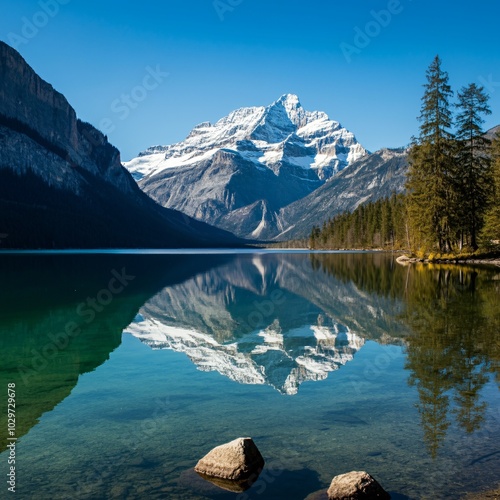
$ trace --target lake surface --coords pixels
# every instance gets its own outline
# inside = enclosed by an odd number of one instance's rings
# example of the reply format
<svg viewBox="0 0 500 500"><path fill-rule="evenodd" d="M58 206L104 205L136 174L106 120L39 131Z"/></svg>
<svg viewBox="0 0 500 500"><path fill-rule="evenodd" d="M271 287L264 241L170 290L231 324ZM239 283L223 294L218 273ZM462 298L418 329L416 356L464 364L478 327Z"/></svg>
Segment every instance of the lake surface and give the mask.
<svg viewBox="0 0 500 500"><path fill-rule="evenodd" d="M7 384L16 383L16 496L21 499L165 498L170 499L300 499L327 487L334 475L354 470L368 470L395 499L459 498L466 492L496 487L500 474L500 269L435 265L399 266L390 255L366 253L309 254L305 253L246 253L166 255L0 255L0 385L2 392L0 475L4 478L0 498L7 498ZM266 461L266 468L251 489L240 494L226 492L198 477L192 470L198 459L214 447L239 437L252 436Z"/></svg>

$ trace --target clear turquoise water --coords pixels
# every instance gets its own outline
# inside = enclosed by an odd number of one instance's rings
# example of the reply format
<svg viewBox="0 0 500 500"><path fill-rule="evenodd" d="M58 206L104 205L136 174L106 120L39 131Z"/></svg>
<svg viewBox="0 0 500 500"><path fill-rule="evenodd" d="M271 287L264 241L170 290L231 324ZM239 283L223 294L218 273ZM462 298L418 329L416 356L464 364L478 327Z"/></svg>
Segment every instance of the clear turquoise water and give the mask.
<svg viewBox="0 0 500 500"><path fill-rule="evenodd" d="M496 486L500 472L499 321L499 272L491 269L405 268L394 265L391 257L370 254L343 256L284 255L213 257L103 256L39 257L4 257L0 271L9 291L0 296L3 306L0 327L2 355L1 384L15 380L18 402L17 497L25 499L65 498L300 499L327 486L334 475L353 470L368 470L396 498L459 498L466 492ZM215 369L202 372L185 352L153 348L130 334L136 322L152 319L163 328L187 328L212 338L218 346L235 345L248 358L262 342L259 331L280 328L285 356L274 361L254 353L253 363L265 369L265 383L255 384L232 380ZM259 481L243 495L225 492L197 477L192 470L197 461L213 447L241 436L252 436L267 462ZM278 382L297 365L293 361L320 343L310 335L310 326L318 326L353 333L364 342L354 356L322 380L305 380L294 394L285 394ZM83 324L74 307L108 285L110 270L124 267L137 278L87 325ZM24 381L18 366L32 367L33 351L42 353L50 332L59 331L71 319L81 323L83 333ZM240 322L255 310L255 301L268 301L278 289L285 299L250 332ZM0 473L6 478L7 452L0 454Z"/></svg>

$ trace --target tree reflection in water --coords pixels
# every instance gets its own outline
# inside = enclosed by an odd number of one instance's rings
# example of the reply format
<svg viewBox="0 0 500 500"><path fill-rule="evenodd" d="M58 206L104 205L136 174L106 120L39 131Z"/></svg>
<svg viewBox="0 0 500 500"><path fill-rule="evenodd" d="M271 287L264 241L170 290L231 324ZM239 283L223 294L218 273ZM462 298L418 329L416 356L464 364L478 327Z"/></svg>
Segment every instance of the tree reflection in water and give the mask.
<svg viewBox="0 0 500 500"><path fill-rule="evenodd" d="M490 378L491 373L500 384L500 275L497 270L485 267L469 267L458 265L417 264L406 267L399 266L392 260L377 255L370 261L360 255L353 254L339 260L337 256L312 256L314 269L321 268L337 278L351 281L364 291L403 300L404 310L399 319L410 333L406 340L407 361L406 368L410 371L409 384L417 389L419 397L418 407L426 443L431 457L436 457L453 420L469 434L480 429L485 419L487 404L482 397L481 391Z"/></svg>
<svg viewBox="0 0 500 500"><path fill-rule="evenodd" d="M431 455L435 457L450 424L450 416L454 416L458 424L468 433L478 430L483 422L487 406L481 397L481 391L492 372L499 381L499 329L500 317L498 304L499 290L497 281L487 279L488 273L481 270L451 266L418 265L413 273L414 283L406 297L407 307L405 318L412 332L408 340L408 351L407 367L411 372L409 382L417 388L420 400L418 408L421 415L425 438ZM451 399L455 403L451 410Z"/></svg>

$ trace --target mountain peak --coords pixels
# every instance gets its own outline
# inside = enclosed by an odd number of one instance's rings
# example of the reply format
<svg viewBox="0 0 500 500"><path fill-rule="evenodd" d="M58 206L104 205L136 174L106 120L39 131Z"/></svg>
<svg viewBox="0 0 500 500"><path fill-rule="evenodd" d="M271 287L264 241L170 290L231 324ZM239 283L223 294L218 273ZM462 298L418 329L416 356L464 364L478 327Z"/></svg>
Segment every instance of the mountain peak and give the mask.
<svg viewBox="0 0 500 500"><path fill-rule="evenodd" d="M299 98L298 95L291 93L285 93L277 100L282 101L292 101L299 102Z"/></svg>
<svg viewBox="0 0 500 500"><path fill-rule="evenodd" d="M167 146L153 148L125 164L139 182L141 188L163 206L176 209L200 220L205 220L244 237L266 237L273 232L278 223L277 214L281 208L307 195L367 152L357 141L354 135L322 112L304 110L296 94L286 93L268 106L238 108L213 124L205 122L195 127L184 141Z"/></svg>
<svg viewBox="0 0 500 500"><path fill-rule="evenodd" d="M274 102L271 106L279 105L284 107L288 111L292 110L296 110L303 107L301 103L300 105L300 100L298 95L294 94L283 94L278 100Z"/></svg>
<svg viewBox="0 0 500 500"><path fill-rule="evenodd" d="M276 173L285 165L292 165L316 172L317 180L325 181L360 157L368 153L357 141L353 134L341 126L339 122L329 119L328 115L321 111L308 111L303 108L297 95L292 93L285 93L270 105L238 108L213 124L205 122L195 126L184 141L167 146L157 146L139 154L138 157L125 164L137 180L158 174L166 169L187 167L209 159L220 149L231 149L239 153L242 158L255 164L257 168L268 168ZM287 151L294 154L282 154Z"/></svg>
<svg viewBox="0 0 500 500"><path fill-rule="evenodd" d="M284 110L283 119L286 116L293 126L298 127L304 125L307 120L307 114L303 108L297 95L288 93L283 95L276 101L274 103L267 107L267 114L271 113L276 110L278 114Z"/></svg>

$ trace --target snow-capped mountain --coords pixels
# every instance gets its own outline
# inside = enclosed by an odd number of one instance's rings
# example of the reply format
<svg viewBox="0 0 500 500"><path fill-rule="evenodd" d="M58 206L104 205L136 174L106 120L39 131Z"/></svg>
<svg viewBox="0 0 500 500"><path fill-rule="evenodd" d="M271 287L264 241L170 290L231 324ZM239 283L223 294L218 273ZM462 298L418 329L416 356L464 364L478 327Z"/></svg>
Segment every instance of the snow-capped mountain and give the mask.
<svg viewBox="0 0 500 500"><path fill-rule="evenodd" d="M337 173L368 153L357 141L354 135L324 113L305 111L296 95L286 94L267 107L251 107L238 109L214 124L206 122L195 127L184 141L173 145L152 147L124 165L139 182L140 188L165 207L174 208L186 214L228 230L240 236L251 238L261 238L284 229L277 227L276 215L281 208L309 194Z"/></svg>
<svg viewBox="0 0 500 500"><path fill-rule="evenodd" d="M268 107L247 107L236 110L214 124L207 122L197 125L184 141L170 146L156 146L150 148L125 165L136 179L154 176L166 169L189 166L211 158L219 151L226 149L240 154L242 158L252 161L258 167L266 167L276 172L286 163L304 168L316 170L319 178L326 179L368 152L357 142L355 136L337 122L329 119L325 112L310 112L303 109L296 95L286 94Z"/></svg>

